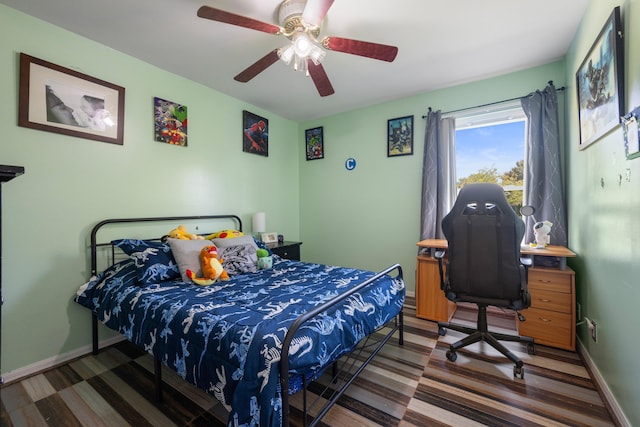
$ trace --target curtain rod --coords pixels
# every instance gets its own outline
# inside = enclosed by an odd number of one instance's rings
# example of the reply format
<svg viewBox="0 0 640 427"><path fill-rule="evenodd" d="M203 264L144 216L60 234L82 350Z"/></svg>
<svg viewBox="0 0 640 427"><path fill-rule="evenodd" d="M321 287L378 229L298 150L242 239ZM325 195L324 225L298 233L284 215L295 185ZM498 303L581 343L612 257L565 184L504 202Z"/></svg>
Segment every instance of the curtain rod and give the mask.
<svg viewBox="0 0 640 427"><path fill-rule="evenodd" d="M472 109L485 107L500 104L506 102L518 100L523 97L517 97L515 98L507 99L484 104L471 107L462 108L441 113L442 114L447 114L464 111ZM556 88L556 91L564 91L565 87L563 86L559 88ZM549 85L553 85L553 81L551 79L548 83ZM431 112L432 108L428 106L428 111ZM421 117L424 119L428 116L424 115Z"/></svg>

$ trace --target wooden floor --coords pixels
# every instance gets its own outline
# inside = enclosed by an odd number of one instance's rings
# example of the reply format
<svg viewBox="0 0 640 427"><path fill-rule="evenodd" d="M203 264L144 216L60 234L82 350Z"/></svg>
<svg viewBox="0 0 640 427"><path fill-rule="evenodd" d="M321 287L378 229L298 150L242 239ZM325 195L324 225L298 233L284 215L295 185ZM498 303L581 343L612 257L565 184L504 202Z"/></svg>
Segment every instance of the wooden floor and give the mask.
<svg viewBox="0 0 640 427"><path fill-rule="evenodd" d="M446 360L445 353L449 344L463 336L453 330L439 338L436 323L417 319L409 301L405 310L405 345L401 348L395 336L321 422L326 426L576 426L610 426L614 425L588 373L577 354L537 345L535 355L528 355L524 344L508 344L509 348L523 359L525 364L525 379L513 379L513 364L484 343L472 345L468 350L459 350L456 363ZM123 342L103 350L96 356L90 355L2 388L0 422L2 426L211 426L226 426L226 411L214 398L194 388L169 371L163 371L165 386L164 401L159 407L153 403L153 359L130 344ZM514 327L511 319L495 313L490 318L490 330L508 331ZM475 313L462 307L453 319L461 323L474 324ZM300 425L300 413L292 410L292 425Z"/></svg>

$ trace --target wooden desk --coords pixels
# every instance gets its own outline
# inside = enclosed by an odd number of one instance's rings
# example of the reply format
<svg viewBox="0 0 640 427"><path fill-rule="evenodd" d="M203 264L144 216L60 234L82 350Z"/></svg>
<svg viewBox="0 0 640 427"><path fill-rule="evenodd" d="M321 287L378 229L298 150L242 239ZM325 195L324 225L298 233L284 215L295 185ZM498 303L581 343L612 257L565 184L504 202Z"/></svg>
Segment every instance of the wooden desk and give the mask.
<svg viewBox="0 0 640 427"><path fill-rule="evenodd" d="M565 258L577 256L574 252L563 246L549 245L544 248L537 248L525 245L521 247L521 254L531 256L544 256L559 257L559 269L563 270L567 267ZM434 255L436 250L448 248L448 242L444 239L427 239L417 243L417 246L421 248L426 248L430 249L432 258Z"/></svg>
<svg viewBox="0 0 640 427"><path fill-rule="evenodd" d="M575 351L575 273L566 264L566 258L577 255L566 247L550 245L544 248L521 247L521 254L534 257L534 266L529 268L528 287L532 301L531 308L520 311L526 318L525 322L517 321L518 334L533 337L536 343ZM449 247L445 239L427 239L417 243L417 247L429 249L428 254L418 255L416 275L416 317L435 321L449 321L455 312L456 304L446 299L440 287L440 278L437 261L434 256L435 252ZM558 257L558 268L535 266L535 256Z"/></svg>

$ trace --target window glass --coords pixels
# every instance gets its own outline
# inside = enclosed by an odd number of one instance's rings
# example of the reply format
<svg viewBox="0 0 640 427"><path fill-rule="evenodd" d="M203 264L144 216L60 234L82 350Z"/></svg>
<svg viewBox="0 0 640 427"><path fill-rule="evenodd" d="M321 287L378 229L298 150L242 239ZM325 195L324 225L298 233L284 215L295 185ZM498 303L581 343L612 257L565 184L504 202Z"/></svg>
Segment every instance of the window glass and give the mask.
<svg viewBox="0 0 640 427"><path fill-rule="evenodd" d="M467 112L456 119L456 135L455 139L456 157L456 183L458 190L467 183L478 182L490 182L500 184L505 190L508 200L518 213L523 201L524 174L525 118L519 105L512 105L497 111Z"/></svg>

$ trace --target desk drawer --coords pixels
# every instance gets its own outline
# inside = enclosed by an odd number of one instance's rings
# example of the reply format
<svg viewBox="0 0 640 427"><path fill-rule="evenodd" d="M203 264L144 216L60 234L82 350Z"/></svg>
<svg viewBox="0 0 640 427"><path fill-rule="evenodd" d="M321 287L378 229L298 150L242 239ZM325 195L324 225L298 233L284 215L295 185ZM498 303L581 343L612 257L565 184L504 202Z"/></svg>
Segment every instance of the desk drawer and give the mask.
<svg viewBox="0 0 640 427"><path fill-rule="evenodd" d="M548 310L564 313L571 313L572 301L572 295L569 293L555 292L536 288L538 287L529 288L531 299L531 308L534 308Z"/></svg>
<svg viewBox="0 0 640 427"><path fill-rule="evenodd" d="M572 291L571 286L571 278L572 271L568 270L547 270L536 268L530 268L528 274L528 286L530 290L542 290L546 291L568 293L569 295Z"/></svg>
<svg viewBox="0 0 640 427"><path fill-rule="evenodd" d="M572 345L571 315L569 314L533 308L529 308L521 312L527 320L523 322L518 322L518 335L534 337L535 343L550 346L573 350Z"/></svg>

